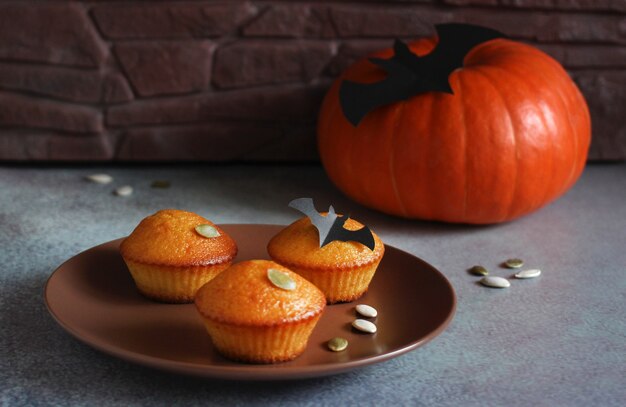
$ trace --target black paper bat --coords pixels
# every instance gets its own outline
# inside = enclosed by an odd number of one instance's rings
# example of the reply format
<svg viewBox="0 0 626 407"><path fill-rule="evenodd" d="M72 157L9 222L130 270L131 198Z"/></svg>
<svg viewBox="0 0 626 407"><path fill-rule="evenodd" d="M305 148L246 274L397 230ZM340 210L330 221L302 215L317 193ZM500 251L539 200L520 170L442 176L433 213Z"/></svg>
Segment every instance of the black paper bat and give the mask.
<svg viewBox="0 0 626 407"><path fill-rule="evenodd" d="M354 241L364 245L373 251L375 247L375 242L371 231L367 226L355 231L345 229L344 225L349 216L339 216L335 213L334 208L330 205L327 216L323 216L317 211L311 198L299 198L290 202L288 206L297 210L308 216L314 226L318 229L319 234L320 248L335 240L344 241Z"/></svg>
<svg viewBox="0 0 626 407"><path fill-rule="evenodd" d="M449 75L457 68L462 67L464 58L469 51L477 45L492 39L506 37L501 32L476 25L454 23L435 25L439 40L436 46L432 52L422 57L413 54L407 45L399 40L395 40L394 47L394 55L391 59L369 58L371 62L386 71L388 75L384 80L369 84L365 84L344 80L341 84L339 91L339 97L343 112L349 122L356 127L367 113L378 107L407 99L417 94L430 91L453 93L448 80Z"/></svg>

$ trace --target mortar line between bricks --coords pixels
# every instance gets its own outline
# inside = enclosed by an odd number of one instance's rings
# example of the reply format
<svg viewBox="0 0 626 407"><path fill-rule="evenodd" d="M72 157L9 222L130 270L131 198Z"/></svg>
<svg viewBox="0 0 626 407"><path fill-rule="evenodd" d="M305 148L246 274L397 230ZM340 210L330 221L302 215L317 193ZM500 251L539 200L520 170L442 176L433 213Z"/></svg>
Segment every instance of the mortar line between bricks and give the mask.
<svg viewBox="0 0 626 407"><path fill-rule="evenodd" d="M73 65L62 63L30 60L22 58L13 58L9 59L0 57L0 63L10 63L30 65L41 66L46 66L62 68L68 68L82 71L95 72L100 72L100 66L93 67L77 65Z"/></svg>
<svg viewBox="0 0 626 407"><path fill-rule="evenodd" d="M240 119L234 118L208 118L203 120L179 122L159 123L136 123L128 125L119 126L109 125L105 126L105 130L117 131L138 130L179 129L183 130L187 127L195 127L199 126L208 127L219 124L228 124L251 125L261 126L269 128L274 127L279 128L286 125L309 126L315 126L317 119L309 121L285 120L270 119L262 120L258 119L250 120L244 118Z"/></svg>
<svg viewBox="0 0 626 407"><path fill-rule="evenodd" d="M123 126L111 126L107 128L113 131L122 130L157 130L166 128L183 130L187 129L191 130L200 126L203 127L209 127L212 125L226 125L259 126L265 128L279 128L284 127L285 124L292 124L308 126L314 124L302 121L298 122L271 120L227 118L214 118L214 119L192 122L164 123L142 123Z"/></svg>
<svg viewBox="0 0 626 407"><path fill-rule="evenodd" d="M59 129L47 127L32 127L0 124L0 138L3 138L3 132L13 132L16 134L22 134L25 136L34 136L36 137L50 135L56 135L64 137L84 138L106 136L108 135L105 127L102 132L90 132L72 131L63 129Z"/></svg>

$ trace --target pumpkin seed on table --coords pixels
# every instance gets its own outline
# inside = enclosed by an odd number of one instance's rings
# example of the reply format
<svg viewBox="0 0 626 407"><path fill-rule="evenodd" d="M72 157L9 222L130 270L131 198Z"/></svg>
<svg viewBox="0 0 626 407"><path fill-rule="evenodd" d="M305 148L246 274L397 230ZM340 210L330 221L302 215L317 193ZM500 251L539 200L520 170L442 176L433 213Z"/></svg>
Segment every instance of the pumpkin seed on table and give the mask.
<svg viewBox="0 0 626 407"><path fill-rule="evenodd" d="M85 177L85 179L91 182L99 184L108 184L112 182L113 181L113 177L107 174L93 174Z"/></svg>
<svg viewBox="0 0 626 407"><path fill-rule="evenodd" d="M168 181L164 180L156 180L151 183L151 187L154 188L158 188L165 189L170 187L171 185L172 184Z"/></svg>
<svg viewBox="0 0 626 407"><path fill-rule="evenodd" d="M541 275L541 270L539 269L527 269L529 270L524 270L519 272L515 274L515 278L520 279L526 279L535 278Z"/></svg>
<svg viewBox="0 0 626 407"><path fill-rule="evenodd" d="M267 272L268 278L272 284L279 288L289 291L296 289L296 282L286 273L282 271L277 269L269 268Z"/></svg>
<svg viewBox="0 0 626 407"><path fill-rule="evenodd" d="M488 270L484 267L480 265L476 265L469 269L471 274L482 276L484 276L488 275Z"/></svg>
<svg viewBox="0 0 626 407"><path fill-rule="evenodd" d="M480 282L482 285L493 288L506 288L510 287L510 282L506 279L502 277L494 276L486 276L481 279Z"/></svg>
<svg viewBox="0 0 626 407"><path fill-rule="evenodd" d="M375 318L377 315L377 311L374 307L364 304L359 304L354 308L356 308L356 312L361 315L368 318Z"/></svg>
<svg viewBox="0 0 626 407"><path fill-rule="evenodd" d="M369 321L362 319L356 319L352 322L352 326L356 329L363 332L370 333L374 333L378 330L375 324Z"/></svg>
<svg viewBox="0 0 626 407"><path fill-rule="evenodd" d="M125 185L127 186L122 186L116 189L115 189L114 193L118 196L122 196L125 197L130 195L133 193L133 189L131 186Z"/></svg>
<svg viewBox="0 0 626 407"><path fill-rule="evenodd" d="M327 346L331 351L336 352L340 352L346 349L348 345L348 341L344 338L340 337L335 337L328 341Z"/></svg>
<svg viewBox="0 0 626 407"><path fill-rule="evenodd" d="M506 260L504 264L507 268L520 268L524 265L524 261L518 258L513 258Z"/></svg>
<svg viewBox="0 0 626 407"><path fill-rule="evenodd" d="M200 235L207 238L212 238L219 237L220 235L219 231L213 226L208 224L202 224L195 227L195 231Z"/></svg>

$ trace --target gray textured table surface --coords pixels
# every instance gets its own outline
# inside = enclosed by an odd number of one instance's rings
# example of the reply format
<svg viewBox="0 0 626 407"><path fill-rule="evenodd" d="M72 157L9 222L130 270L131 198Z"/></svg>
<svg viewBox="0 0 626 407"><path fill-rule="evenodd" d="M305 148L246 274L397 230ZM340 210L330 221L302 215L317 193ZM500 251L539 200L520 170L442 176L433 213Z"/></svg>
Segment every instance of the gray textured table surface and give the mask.
<svg viewBox="0 0 626 407"><path fill-rule="evenodd" d="M563 198L536 213L509 224L487 227L459 226L398 219L370 211L350 202L332 187L319 166L237 166L94 168L46 168L0 167L0 405L174 405L213 404L372 405L377 404L475 406L502 405L547 406L570 405L618 406L626 403L626 165L589 165L578 183ZM128 363L100 353L70 337L48 316L42 297L45 281L60 263L87 248L128 234L143 217L161 208L173 207L195 211L219 223L289 223L298 217L285 203L297 196L314 196L320 206L331 203L371 226L387 243L419 256L441 270L454 285L458 298L457 314L448 329L429 344L390 361L331 377L276 383L252 383L213 381L175 375ZM537 280L516 282L507 291L481 287L465 270L475 263L485 264L501 275L511 274L496 265L510 256L522 256L530 266L540 267L545 273ZM112 185L95 185L82 180L83 175L104 171L116 177ZM133 185L136 193L126 199L111 195L112 187L124 184ZM151 180L168 179L173 185L167 190L150 189Z"/></svg>

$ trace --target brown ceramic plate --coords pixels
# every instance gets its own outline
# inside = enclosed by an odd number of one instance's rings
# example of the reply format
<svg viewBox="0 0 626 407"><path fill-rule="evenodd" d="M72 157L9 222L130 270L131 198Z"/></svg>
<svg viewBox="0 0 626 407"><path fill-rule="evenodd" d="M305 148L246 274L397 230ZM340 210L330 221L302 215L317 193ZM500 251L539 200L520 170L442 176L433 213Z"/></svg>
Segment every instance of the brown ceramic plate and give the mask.
<svg viewBox="0 0 626 407"><path fill-rule="evenodd" d="M428 263L388 245L383 259L366 295L354 303L328 306L310 339L306 351L294 361L275 365L253 365L231 362L216 353L193 304L175 305L157 303L142 297L137 291L118 250L122 238L92 248L73 257L59 267L48 280L45 290L45 301L49 311L62 328L81 341L108 354L136 363L175 372L213 378L247 380L293 379L329 375L388 360L421 346L443 331L454 315L456 301L453 288L444 276ZM242 224L221 226L239 243L238 259L267 258L266 245L270 238L285 226ZM376 321L378 332L374 335L357 333L350 325L355 316L355 303L368 303L380 311ZM334 353L326 349L325 342L336 335L349 339L349 347L344 352Z"/></svg>

